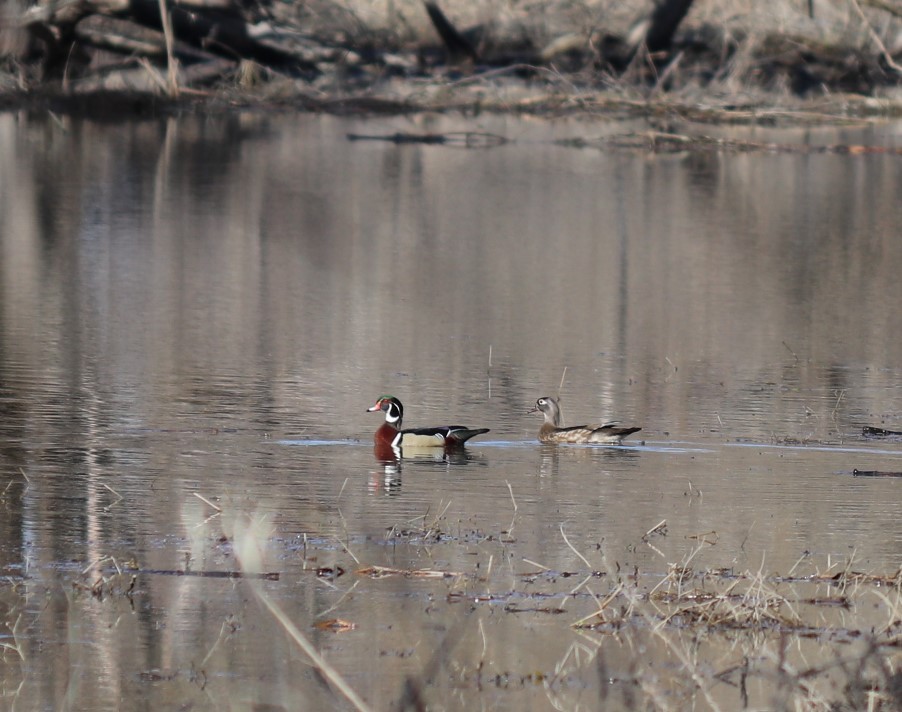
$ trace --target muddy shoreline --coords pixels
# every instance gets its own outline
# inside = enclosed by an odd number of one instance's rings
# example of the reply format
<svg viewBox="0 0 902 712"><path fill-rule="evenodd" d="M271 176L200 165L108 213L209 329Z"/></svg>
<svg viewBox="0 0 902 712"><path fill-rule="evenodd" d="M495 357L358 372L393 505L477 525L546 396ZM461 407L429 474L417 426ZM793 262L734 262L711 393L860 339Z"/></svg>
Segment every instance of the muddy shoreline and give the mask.
<svg viewBox="0 0 902 712"><path fill-rule="evenodd" d="M17 91L0 94L0 112L44 113L103 121L111 121L195 114L224 114L236 112L267 113L305 112L357 117L396 116L431 113L476 116L484 113L552 119L563 118L618 120L647 120L651 128L659 129L673 121L710 125L754 125L768 127L797 127L827 125L859 125L902 118L902 101L853 95L827 96L809 100L797 100L784 96L761 97L756 100L737 100L701 101L666 95L647 100L608 93L561 93L537 91L521 86L518 99L507 98L508 92L489 93L446 90L446 85L436 80L427 85L429 92L445 94L440 98L421 100L400 98L395 91L324 95L313 95L302 92L274 97L257 91L214 90L202 93L186 92L175 98L161 94L126 91L103 91L86 94L72 94L45 87L35 91ZM413 91L422 91L423 84L408 87Z"/></svg>

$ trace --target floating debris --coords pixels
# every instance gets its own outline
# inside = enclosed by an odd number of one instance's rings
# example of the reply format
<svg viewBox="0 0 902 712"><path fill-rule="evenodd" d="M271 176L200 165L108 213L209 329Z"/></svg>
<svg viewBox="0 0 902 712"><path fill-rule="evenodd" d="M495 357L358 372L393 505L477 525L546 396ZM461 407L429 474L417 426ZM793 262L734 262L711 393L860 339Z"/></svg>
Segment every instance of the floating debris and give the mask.
<svg viewBox="0 0 902 712"><path fill-rule="evenodd" d="M902 431L891 430L870 426L864 426L861 433L866 437L877 437L898 436L902 436Z"/></svg>

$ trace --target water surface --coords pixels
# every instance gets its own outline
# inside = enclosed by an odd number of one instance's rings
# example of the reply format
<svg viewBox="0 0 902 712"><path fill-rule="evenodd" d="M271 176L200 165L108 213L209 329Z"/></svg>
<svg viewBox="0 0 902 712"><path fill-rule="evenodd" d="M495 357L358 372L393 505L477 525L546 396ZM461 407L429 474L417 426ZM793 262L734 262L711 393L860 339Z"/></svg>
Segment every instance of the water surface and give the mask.
<svg viewBox="0 0 902 712"><path fill-rule="evenodd" d="M896 156L819 153L652 153L564 148L553 141L638 128L586 120L547 122L496 117L352 120L313 116L188 118L112 124L0 115L0 554L4 705L17 709L292 709L341 707L257 595L277 604L375 710L398 707L409 679L434 708L595 709L610 694L625 708L648 695L662 706L738 707L737 686L715 681L693 694L639 677L636 645L657 665L678 669L688 661L642 625L632 638L574 629L628 572L637 591L648 593L676 566L770 576L851 570L889 576L902 565L902 479L853 476L853 470L902 471L902 439L862 437L865 424L902 431L902 281L902 176ZM460 456L378 461L370 441L380 417L364 410L386 391L402 398L408 426L460 423L493 429ZM525 411L542 395L561 395L566 424L614 420L644 428L622 448L538 445L539 419ZM462 130L493 131L512 142L481 150L347 141L346 133ZM742 134L747 138L819 145L846 143L898 146L902 127L890 126ZM240 570L235 550L249 526L270 582L172 574ZM714 672L730 668L743 654L717 635L693 652ZM833 655L823 636L794 643L800 661ZM850 614L843 629L881 627L881 600L874 594L875 612ZM362 575L372 566L445 573L448 577ZM346 633L312 624L337 617L356 626ZM752 704L779 706L763 684ZM764 633L760 649L778 651L778 637Z"/></svg>

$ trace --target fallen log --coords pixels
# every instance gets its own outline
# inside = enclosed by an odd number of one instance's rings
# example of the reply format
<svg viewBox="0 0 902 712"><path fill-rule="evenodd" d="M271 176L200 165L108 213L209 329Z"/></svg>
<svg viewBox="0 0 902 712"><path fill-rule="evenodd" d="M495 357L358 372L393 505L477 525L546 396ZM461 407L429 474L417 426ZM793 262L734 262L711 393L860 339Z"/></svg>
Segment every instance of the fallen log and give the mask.
<svg viewBox="0 0 902 712"><path fill-rule="evenodd" d="M872 426L864 426L861 433L865 436L879 437L896 436L902 436L902 431L890 430Z"/></svg>
<svg viewBox="0 0 902 712"><path fill-rule="evenodd" d="M894 471L861 470L853 469L852 474L857 477L888 477L895 478L902 477L902 472Z"/></svg>
<svg viewBox="0 0 902 712"><path fill-rule="evenodd" d="M124 20L160 33L165 31L159 0L62 0L56 3L34 6L23 13L20 25L29 32L33 40L43 45L42 61L44 78L62 75L60 63L64 61L70 74L74 67L71 63L72 53L78 43L118 52L133 52L140 49L133 41L124 40L115 33L107 34L96 29L79 33L78 26L84 20L93 15L120 20ZM223 58L236 63L244 59L253 61L276 72L310 80L320 74L317 65L295 53L270 44L259 37L260 30L249 23L233 4L224 5L222 0L195 0L189 3L165 1L174 40L194 50ZM184 61L198 60L183 47L175 52ZM152 47L144 46L150 53L140 55L158 57L160 49L154 42Z"/></svg>

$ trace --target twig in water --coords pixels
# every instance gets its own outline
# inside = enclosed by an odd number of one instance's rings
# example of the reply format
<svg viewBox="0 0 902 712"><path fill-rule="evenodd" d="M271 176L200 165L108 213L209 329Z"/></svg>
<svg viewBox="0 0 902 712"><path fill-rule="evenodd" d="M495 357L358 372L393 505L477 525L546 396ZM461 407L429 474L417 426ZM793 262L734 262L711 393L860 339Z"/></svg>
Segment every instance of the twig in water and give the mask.
<svg viewBox="0 0 902 712"><path fill-rule="evenodd" d="M607 607L620 593L623 590L624 586L622 582L620 582L611 593L598 603L598 610L571 624L571 627L582 627L586 621L601 614Z"/></svg>
<svg viewBox="0 0 902 712"><path fill-rule="evenodd" d="M222 512L221 508L200 494L194 491L193 495L218 512Z"/></svg>
<svg viewBox="0 0 902 712"><path fill-rule="evenodd" d="M116 570L118 575L122 575L122 570L118 564L115 558L111 556L110 559L113 565Z"/></svg>
<svg viewBox="0 0 902 712"><path fill-rule="evenodd" d="M360 582L358 579L348 590L344 592L338 600L334 604L324 611L321 612L315 617L319 618L323 618L334 610L338 608L341 603L354 591Z"/></svg>
<svg viewBox="0 0 902 712"><path fill-rule="evenodd" d="M560 396L561 391L563 387L567 369L566 365L563 370L561 380L559 386L558 392L558 396Z"/></svg>
<svg viewBox="0 0 902 712"><path fill-rule="evenodd" d="M797 362L799 359L798 355L792 350L792 349L784 339L782 343L786 349L790 352Z"/></svg>
<svg viewBox="0 0 902 712"><path fill-rule="evenodd" d="M505 479L506 486L508 487L514 510L514 512L511 523L508 528L508 534L512 533L514 528L517 515L518 511L518 506L515 499L511 484Z"/></svg>
<svg viewBox="0 0 902 712"><path fill-rule="evenodd" d="M486 655L487 651L487 638L485 633L483 623L483 621L480 617L479 622L479 629L482 639L483 643L483 647L482 652L480 658L480 666Z"/></svg>
<svg viewBox="0 0 902 712"><path fill-rule="evenodd" d="M350 549L349 545L347 543L343 544L339 539L335 538L335 540L344 550L347 553L351 556L358 565L360 565L360 560L353 553Z"/></svg>
<svg viewBox="0 0 902 712"><path fill-rule="evenodd" d="M402 569L376 565L372 565L357 570L355 573L362 576L368 576L372 578L380 578L397 575L409 578L446 578L461 577L467 575L462 572L437 570L433 569Z"/></svg>
<svg viewBox="0 0 902 712"><path fill-rule="evenodd" d="M99 569L101 564L111 558L111 557L105 555L101 556L90 563L80 572L83 576L93 569L95 568Z"/></svg>
<svg viewBox="0 0 902 712"><path fill-rule="evenodd" d="M653 534L659 534L666 537L667 531L667 520L663 519L657 524L646 532L643 538L644 541Z"/></svg>
<svg viewBox="0 0 902 712"><path fill-rule="evenodd" d="M110 507L116 504L124 499L122 495L112 488L105 483L101 483L103 487L118 498L108 506Z"/></svg>
<svg viewBox="0 0 902 712"><path fill-rule="evenodd" d="M745 546L747 542L756 523L754 520L747 530L745 535L740 543L739 547L741 551L745 552Z"/></svg>
<svg viewBox="0 0 902 712"><path fill-rule="evenodd" d="M145 575L158 575L184 577L227 579L246 579L250 578L263 580L276 581L280 580L280 572L249 573L242 571L232 571L177 569L170 570L158 569L141 569L128 567L118 573L135 573Z"/></svg>
<svg viewBox="0 0 902 712"><path fill-rule="evenodd" d="M564 531L563 524L560 524L560 531L565 542L568 546L585 564L590 571L593 569L590 563L571 543L567 537Z"/></svg>
<svg viewBox="0 0 902 712"><path fill-rule="evenodd" d="M786 574L787 577L791 577L801 562L810 556L809 552L804 552Z"/></svg>
<svg viewBox="0 0 902 712"><path fill-rule="evenodd" d="M20 613L15 623L11 628L12 637L15 645L4 643L0 643L0 649L5 650L11 650L15 652L23 662L26 660L22 647L22 642L19 637L20 629L20 625L23 619L23 615Z"/></svg>
<svg viewBox="0 0 902 712"><path fill-rule="evenodd" d="M360 561L353 553L350 548L350 534L348 529L346 520L340 507L336 507L337 511L342 523L342 527L346 538L346 542L343 546L344 550L353 558L358 565L360 565ZM336 538L336 539L340 545L342 543ZM347 477L345 483L347 482ZM344 488L344 484L342 488Z"/></svg>
<svg viewBox="0 0 902 712"><path fill-rule="evenodd" d="M31 482L30 480L22 468L20 466L19 470L26 482L22 492L23 494L27 491L29 486ZM7 485L0 494L0 499L3 499L15 481L14 480L10 480Z"/></svg>
<svg viewBox="0 0 902 712"><path fill-rule="evenodd" d="M535 566L545 571L550 571L550 568L539 563L529 559L523 558L522 560L527 563L531 565Z"/></svg>
<svg viewBox="0 0 902 712"><path fill-rule="evenodd" d="M337 501L340 501L341 497L346 486L348 484L349 478L346 477L339 492L337 497Z"/></svg>
<svg viewBox="0 0 902 712"><path fill-rule="evenodd" d="M221 628L219 634L216 640L200 664L199 668L204 668L209 659L213 654L219 644L225 636L227 623L226 621L222 621Z"/></svg>
<svg viewBox="0 0 902 712"><path fill-rule="evenodd" d="M427 529L425 518L428 513L424 514L424 536L428 536L431 531L438 531L438 522L445 514L450 507L452 500L449 499L440 512L432 521L432 522Z"/></svg>
<svg viewBox="0 0 902 712"><path fill-rule="evenodd" d="M664 552L662 551L648 540L649 539L644 539L644 543L651 549L659 556L663 559L665 556Z"/></svg>
<svg viewBox="0 0 902 712"><path fill-rule="evenodd" d="M709 530L711 531L700 533L687 535L686 538L690 540L695 540L700 542L700 544L707 544L712 546L716 545L719 537L716 530Z"/></svg>
<svg viewBox="0 0 902 712"><path fill-rule="evenodd" d="M840 403L843 398L846 391L845 389L841 389L838 394L837 399L832 412L832 418L835 423L836 420L836 416Z"/></svg>
<svg viewBox="0 0 902 712"><path fill-rule="evenodd" d="M569 591L569 592L562 600L559 607L562 611L564 609L568 600L572 597L592 579L594 575L594 573L590 571L588 575ZM597 596L587 587L586 587L589 594L598 602Z"/></svg>

